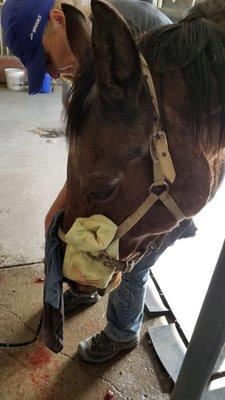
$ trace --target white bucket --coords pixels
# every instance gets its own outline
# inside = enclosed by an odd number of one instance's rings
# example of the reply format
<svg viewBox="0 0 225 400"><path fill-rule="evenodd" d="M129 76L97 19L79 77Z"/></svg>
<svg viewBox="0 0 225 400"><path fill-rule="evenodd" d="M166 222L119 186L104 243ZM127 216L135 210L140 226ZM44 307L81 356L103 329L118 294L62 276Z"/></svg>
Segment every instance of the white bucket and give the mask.
<svg viewBox="0 0 225 400"><path fill-rule="evenodd" d="M25 71L21 69L13 68L9 68L5 69L6 80L8 89L16 91L23 90L25 85L24 83L25 77Z"/></svg>

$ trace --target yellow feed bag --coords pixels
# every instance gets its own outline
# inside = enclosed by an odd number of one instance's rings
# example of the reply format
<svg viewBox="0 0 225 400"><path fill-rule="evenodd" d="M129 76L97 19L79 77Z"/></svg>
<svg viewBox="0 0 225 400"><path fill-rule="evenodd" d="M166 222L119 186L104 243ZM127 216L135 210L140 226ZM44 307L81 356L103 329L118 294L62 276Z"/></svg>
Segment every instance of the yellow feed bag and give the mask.
<svg viewBox="0 0 225 400"><path fill-rule="evenodd" d="M89 285L104 289L107 287L116 269L110 266L105 266L101 260L92 258L88 253L96 257L100 251L105 250L110 257L116 260L119 258L119 240L113 242L117 229L117 227L111 220L104 216L99 214L100 215L94 215L89 218L78 218L66 235L60 230L59 233L59 237L67 244L63 264L63 276L82 285Z"/></svg>

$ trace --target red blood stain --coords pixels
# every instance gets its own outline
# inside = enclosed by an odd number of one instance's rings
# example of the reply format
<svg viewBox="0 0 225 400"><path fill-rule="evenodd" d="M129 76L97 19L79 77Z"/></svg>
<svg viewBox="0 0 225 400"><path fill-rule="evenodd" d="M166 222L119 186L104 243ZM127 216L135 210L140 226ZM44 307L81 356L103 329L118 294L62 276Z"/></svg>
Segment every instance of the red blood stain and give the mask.
<svg viewBox="0 0 225 400"><path fill-rule="evenodd" d="M39 283L43 283L44 281L44 279L39 277L34 279L34 283L39 284Z"/></svg>
<svg viewBox="0 0 225 400"><path fill-rule="evenodd" d="M114 398L114 393L110 390L108 390L104 398L104 400L113 400Z"/></svg>
<svg viewBox="0 0 225 400"><path fill-rule="evenodd" d="M50 372L45 372L42 374L42 378L43 378L45 384L47 384L49 380L51 375Z"/></svg>
<svg viewBox="0 0 225 400"><path fill-rule="evenodd" d="M36 391L39 400L44 399L42 400L46 399L46 392L47 394L50 388L49 386L49 382L51 378L51 373L46 371L34 369L30 371L29 376L30 380L33 385L35 391ZM52 387L51 390L52 392Z"/></svg>
<svg viewBox="0 0 225 400"><path fill-rule="evenodd" d="M50 354L47 349L43 346L42 345L38 345L34 350L29 353L28 357L29 363L32 367L36 369L45 366L49 363L51 358Z"/></svg>

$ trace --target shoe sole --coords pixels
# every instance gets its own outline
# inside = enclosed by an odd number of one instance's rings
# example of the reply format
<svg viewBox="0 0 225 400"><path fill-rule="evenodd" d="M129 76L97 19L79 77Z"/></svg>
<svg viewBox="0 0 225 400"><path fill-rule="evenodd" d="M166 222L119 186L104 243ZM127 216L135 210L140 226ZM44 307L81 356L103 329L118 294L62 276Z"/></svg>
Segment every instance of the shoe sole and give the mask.
<svg viewBox="0 0 225 400"><path fill-rule="evenodd" d="M111 356L100 359L93 359L87 355L85 350L79 343L78 348L78 354L79 356L82 360L83 361L95 364L99 364L110 360L120 353L130 351L128 350L133 350L134 348L138 346L139 342L131 344L128 343L127 346L122 349L118 349L118 351L114 352Z"/></svg>

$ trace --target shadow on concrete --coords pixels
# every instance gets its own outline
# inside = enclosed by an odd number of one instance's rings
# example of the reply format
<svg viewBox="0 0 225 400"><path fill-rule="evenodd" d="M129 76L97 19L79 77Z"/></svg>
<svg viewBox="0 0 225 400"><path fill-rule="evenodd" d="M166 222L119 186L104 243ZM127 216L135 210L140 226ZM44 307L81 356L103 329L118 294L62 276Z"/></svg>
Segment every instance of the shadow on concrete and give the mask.
<svg viewBox="0 0 225 400"><path fill-rule="evenodd" d="M124 357L120 355L110 362L106 362L100 365L94 365L82 362L77 354L65 363L55 378L55 382L50 391L41 398L43 400L62 400L80 399L85 400L94 399L103 400L108 388L109 389L115 389L111 383L103 378L106 373L119 361ZM117 399L128 398L126 397L118 396L119 391L115 393Z"/></svg>

